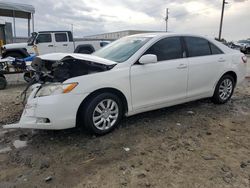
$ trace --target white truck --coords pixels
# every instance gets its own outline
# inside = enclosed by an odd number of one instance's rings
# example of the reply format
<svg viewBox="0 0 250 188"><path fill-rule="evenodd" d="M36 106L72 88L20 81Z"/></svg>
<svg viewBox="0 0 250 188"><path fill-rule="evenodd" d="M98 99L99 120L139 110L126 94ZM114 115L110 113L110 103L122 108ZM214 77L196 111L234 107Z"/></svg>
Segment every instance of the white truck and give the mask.
<svg viewBox="0 0 250 188"><path fill-rule="evenodd" d="M26 43L17 43L7 44L1 47L2 58L8 57L23 58L27 57L34 54L39 55L50 53L58 52L67 53L79 53L90 54L109 43L108 41L96 40L90 39L86 39L79 41L74 41L73 36L71 31L41 31L39 32L34 32L31 36Z"/></svg>

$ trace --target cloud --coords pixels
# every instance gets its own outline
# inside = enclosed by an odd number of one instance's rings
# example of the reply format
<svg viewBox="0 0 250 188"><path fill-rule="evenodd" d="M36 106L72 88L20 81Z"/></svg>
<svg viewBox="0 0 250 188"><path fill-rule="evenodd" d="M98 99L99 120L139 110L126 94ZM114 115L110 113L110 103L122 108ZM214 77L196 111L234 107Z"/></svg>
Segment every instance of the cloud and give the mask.
<svg viewBox="0 0 250 188"><path fill-rule="evenodd" d="M233 0L236 2L244 2L249 0Z"/></svg>
<svg viewBox="0 0 250 188"><path fill-rule="evenodd" d="M169 8L169 29L172 31L181 32L196 33L213 36L217 36L221 10L221 6L222 2L217 0L180 0L176 1L170 0L107 0L103 1L99 0L93 0L89 1L85 0L35 0L23 0L22 3L31 4L35 7L36 11L35 16L35 25L36 30L67 30L71 29L71 24L74 24L74 36L83 36L107 32L131 29L150 30L165 30L165 23L164 19L166 15L166 8ZM226 6L223 30L223 34L226 38L233 39L237 39L250 37L249 35L250 25L248 19L250 16L250 4L248 0L234 0L229 2ZM17 19L17 34L23 36L27 35L27 20ZM13 2L20 3L18 0L12 0ZM12 21L10 18L6 20Z"/></svg>

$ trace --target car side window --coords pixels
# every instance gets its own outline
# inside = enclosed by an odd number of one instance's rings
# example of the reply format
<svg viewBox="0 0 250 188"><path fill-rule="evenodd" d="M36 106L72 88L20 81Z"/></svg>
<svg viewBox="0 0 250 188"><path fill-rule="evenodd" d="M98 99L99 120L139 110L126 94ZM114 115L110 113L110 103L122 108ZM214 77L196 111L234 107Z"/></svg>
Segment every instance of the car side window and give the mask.
<svg viewBox="0 0 250 188"><path fill-rule="evenodd" d="M183 53L181 41L180 37L168 37L157 42L146 51L145 54L153 54L157 56L158 61L161 61L175 59L182 58L183 56L182 51Z"/></svg>
<svg viewBox="0 0 250 188"><path fill-rule="evenodd" d="M52 42L51 34L39 34L36 40L38 41L36 42L43 43L48 43Z"/></svg>
<svg viewBox="0 0 250 188"><path fill-rule="evenodd" d="M211 55L211 49L210 51L209 41L208 41L205 39L197 37L185 37L186 44L188 51L188 52L189 57L193 57L202 56Z"/></svg>
<svg viewBox="0 0 250 188"><path fill-rule="evenodd" d="M55 33L55 41L58 42L67 42L67 34L65 33Z"/></svg>
<svg viewBox="0 0 250 188"><path fill-rule="evenodd" d="M211 51L213 55L219 54L223 54L223 52L216 46L212 43L210 43L210 45Z"/></svg>

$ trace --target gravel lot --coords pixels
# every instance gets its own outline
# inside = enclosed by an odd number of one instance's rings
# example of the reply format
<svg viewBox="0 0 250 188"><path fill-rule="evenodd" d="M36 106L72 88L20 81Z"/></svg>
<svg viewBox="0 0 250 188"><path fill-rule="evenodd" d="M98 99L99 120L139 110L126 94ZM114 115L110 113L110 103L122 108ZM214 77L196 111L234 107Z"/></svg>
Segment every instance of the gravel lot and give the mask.
<svg viewBox="0 0 250 188"><path fill-rule="evenodd" d="M183 187L187 188L206 187L250 187L250 82L249 78L236 91L231 101L224 105L215 105L208 99L198 101L137 115L123 120L120 127L113 132L103 137L97 137L89 135L77 129L61 131L3 130L1 126L7 123L17 122L23 108L16 98L21 93L25 86L24 81L17 84L10 84L6 90L0 91L0 183L0 187L109 187Z"/></svg>

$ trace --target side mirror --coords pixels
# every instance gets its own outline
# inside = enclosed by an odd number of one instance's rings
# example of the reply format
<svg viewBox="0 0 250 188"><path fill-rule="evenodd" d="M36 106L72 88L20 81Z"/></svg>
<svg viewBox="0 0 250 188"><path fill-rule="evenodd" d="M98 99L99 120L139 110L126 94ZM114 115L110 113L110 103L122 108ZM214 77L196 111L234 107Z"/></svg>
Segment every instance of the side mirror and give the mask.
<svg viewBox="0 0 250 188"><path fill-rule="evenodd" d="M146 64L157 63L157 56L153 54L146 54L148 55L144 55L139 59L139 63L142 64Z"/></svg>
<svg viewBox="0 0 250 188"><path fill-rule="evenodd" d="M41 41L37 38L35 41L36 44L39 44L40 42Z"/></svg>

